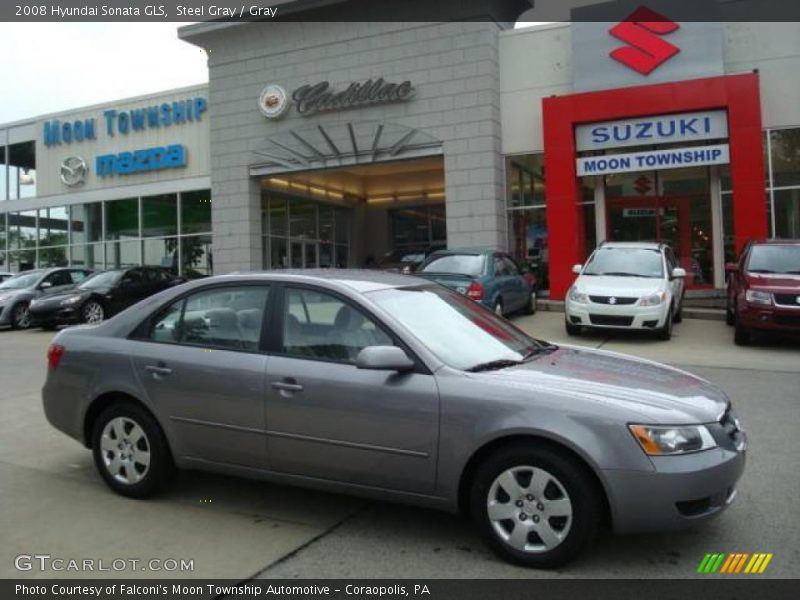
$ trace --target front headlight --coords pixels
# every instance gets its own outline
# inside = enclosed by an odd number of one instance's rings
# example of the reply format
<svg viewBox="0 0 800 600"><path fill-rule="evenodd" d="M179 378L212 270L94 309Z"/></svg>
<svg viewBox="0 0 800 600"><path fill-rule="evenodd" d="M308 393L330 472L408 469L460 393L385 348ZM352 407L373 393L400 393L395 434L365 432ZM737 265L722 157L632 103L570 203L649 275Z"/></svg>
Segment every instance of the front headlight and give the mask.
<svg viewBox="0 0 800 600"><path fill-rule="evenodd" d="M569 292L568 298L572 301L578 303L586 304L589 300L587 294L583 293L577 291L575 287L572 287Z"/></svg>
<svg viewBox="0 0 800 600"><path fill-rule="evenodd" d="M646 454L653 456L674 455L700 451L716 447L716 443L713 437L704 425L671 426L629 425L630 430Z"/></svg>
<svg viewBox="0 0 800 600"><path fill-rule="evenodd" d="M757 304L771 305L772 301L771 294L761 291L748 289L745 296L747 302Z"/></svg>
<svg viewBox="0 0 800 600"><path fill-rule="evenodd" d="M72 305L80 301L81 300L81 296L75 295L77 296L72 296L65 299L60 302L61 307L62 306L67 306Z"/></svg>
<svg viewBox="0 0 800 600"><path fill-rule="evenodd" d="M3 295L0 295L0 302L4 302L11 298L13 294L7 294Z"/></svg>
<svg viewBox="0 0 800 600"><path fill-rule="evenodd" d="M662 304L666 298L666 294L663 290L658 292L647 296L642 297L640 301L640 306L656 306Z"/></svg>

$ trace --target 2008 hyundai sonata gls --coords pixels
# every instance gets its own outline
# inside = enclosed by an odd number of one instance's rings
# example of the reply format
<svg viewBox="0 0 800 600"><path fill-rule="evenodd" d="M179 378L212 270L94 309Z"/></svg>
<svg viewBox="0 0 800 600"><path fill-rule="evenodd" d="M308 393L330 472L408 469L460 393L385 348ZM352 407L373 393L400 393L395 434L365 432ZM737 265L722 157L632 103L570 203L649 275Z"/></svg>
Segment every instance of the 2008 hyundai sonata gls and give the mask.
<svg viewBox="0 0 800 600"><path fill-rule="evenodd" d="M712 384L680 370L615 354L552 345L532 338L468 298L419 278L353 270L220 276L190 283L149 298L105 323L60 331L48 352L49 369L42 399L50 423L91 448L100 474L114 491L133 497L148 496L167 481L174 467L208 470L469 512L492 547L509 560L531 566L552 567L575 556L605 519L619 532L671 529L690 525L718 514L733 500L745 461L746 438L725 394Z"/></svg>

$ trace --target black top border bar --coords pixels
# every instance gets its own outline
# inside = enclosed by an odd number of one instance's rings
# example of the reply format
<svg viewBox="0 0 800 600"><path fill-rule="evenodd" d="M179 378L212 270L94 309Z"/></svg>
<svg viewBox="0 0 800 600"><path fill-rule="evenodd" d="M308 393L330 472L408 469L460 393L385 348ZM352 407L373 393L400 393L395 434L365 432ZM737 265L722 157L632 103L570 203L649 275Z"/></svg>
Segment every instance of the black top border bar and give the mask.
<svg viewBox="0 0 800 600"><path fill-rule="evenodd" d="M794 0L640 0L351 0L11 0L0 3L0 21L17 22L205 22L212 24L260 21L269 22L292 21L325 22L417 22L490 21L511 25L518 21L533 22L556 22L579 21L615 22L626 19L636 8L643 5L662 13L666 19L675 21L752 22L777 22L800 21L800 2Z"/></svg>

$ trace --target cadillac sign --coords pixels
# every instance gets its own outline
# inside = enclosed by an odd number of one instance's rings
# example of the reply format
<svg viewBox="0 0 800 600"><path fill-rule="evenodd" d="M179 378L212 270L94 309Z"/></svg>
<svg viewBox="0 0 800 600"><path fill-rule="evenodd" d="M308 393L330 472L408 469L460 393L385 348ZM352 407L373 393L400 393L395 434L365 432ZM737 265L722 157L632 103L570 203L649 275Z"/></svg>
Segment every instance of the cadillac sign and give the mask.
<svg viewBox="0 0 800 600"><path fill-rule="evenodd" d="M294 90L290 96L299 115L308 116L316 113L354 108L369 105L405 101L413 97L415 90L411 82L407 80L400 83L389 82L381 78L364 80L364 82L352 82L344 89L334 90L328 81L304 85ZM259 107L264 116L273 119L283 115L290 105L285 91L280 85L270 84L264 88L259 98Z"/></svg>

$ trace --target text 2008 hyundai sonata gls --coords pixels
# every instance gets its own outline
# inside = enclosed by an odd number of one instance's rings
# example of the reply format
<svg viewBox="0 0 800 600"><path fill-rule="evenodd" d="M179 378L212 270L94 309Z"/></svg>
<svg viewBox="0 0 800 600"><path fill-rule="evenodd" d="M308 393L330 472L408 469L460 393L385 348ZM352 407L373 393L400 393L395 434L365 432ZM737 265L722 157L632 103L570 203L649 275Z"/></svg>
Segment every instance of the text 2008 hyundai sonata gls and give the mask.
<svg viewBox="0 0 800 600"><path fill-rule="evenodd" d="M148 496L168 480L173 467L211 470L468 512L492 547L507 559L530 566L553 567L575 556L605 519L619 532L671 529L691 525L718 514L733 500L745 461L746 438L725 394L712 384L680 370L611 353L555 346L532 338L467 298L419 278L353 270L220 276L194 282L149 298L105 323L61 331L48 351L49 370L43 394L46 415L53 425L91 448L100 473L114 491L136 497Z"/></svg>

